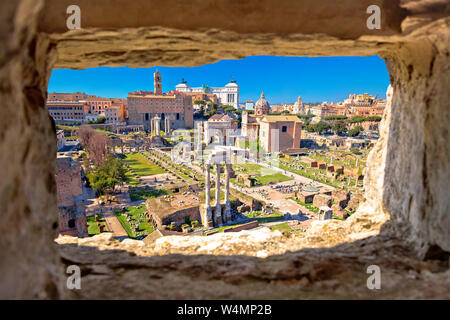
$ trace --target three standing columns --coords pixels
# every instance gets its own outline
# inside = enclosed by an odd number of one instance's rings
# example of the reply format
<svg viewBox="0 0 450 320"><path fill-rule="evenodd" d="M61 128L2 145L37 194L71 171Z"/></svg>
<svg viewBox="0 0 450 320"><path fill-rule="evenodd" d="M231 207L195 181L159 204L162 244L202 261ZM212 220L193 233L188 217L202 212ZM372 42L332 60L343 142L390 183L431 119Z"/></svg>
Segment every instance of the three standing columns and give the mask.
<svg viewBox="0 0 450 320"><path fill-rule="evenodd" d="M202 219L202 223L205 227L218 226L227 222L231 220L231 208L229 198L229 183L231 164L226 164L225 177L225 197L224 210L222 210L222 205L220 202L220 197L221 185L220 178L221 166L218 162L215 165L216 176L215 179L215 200L214 207L211 207L210 203L211 199L210 192L210 164L206 164L205 169L205 200L204 209L201 215Z"/></svg>

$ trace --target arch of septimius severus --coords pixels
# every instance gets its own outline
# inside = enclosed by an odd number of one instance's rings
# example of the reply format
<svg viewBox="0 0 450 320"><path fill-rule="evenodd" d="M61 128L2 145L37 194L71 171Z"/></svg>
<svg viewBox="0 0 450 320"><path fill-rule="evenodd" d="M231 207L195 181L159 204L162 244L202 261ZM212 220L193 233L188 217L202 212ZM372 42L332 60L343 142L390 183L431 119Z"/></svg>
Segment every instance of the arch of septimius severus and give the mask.
<svg viewBox="0 0 450 320"><path fill-rule="evenodd" d="M172 0L19 0L0 2L1 21L0 76L2 111L0 126L0 164L3 169L0 181L0 202L2 217L0 228L1 273L0 298L225 298L305 298L312 291L315 297L415 298L449 298L444 287L450 249L449 181L450 177L449 123L450 79L450 22L448 1L436 0L341 0L338 6L334 0L287 0L211 1L193 0L188 3ZM311 230L300 237L266 242L263 247L246 243L218 246L215 250L222 255L196 255L188 250L181 255L157 255L147 258L148 252L137 246L132 248L141 256L131 256L125 251L103 250L109 248L129 250L110 239L90 239L92 246L55 245L54 240L57 235L56 189L54 181L56 145L55 131L45 106L46 92L51 70L55 68L81 69L102 66L118 67L197 66L225 59L238 59L252 55L307 56L361 56L378 55L386 61L393 93L381 123L380 138L369 156L365 185L365 201L356 213L344 222L328 220L321 230ZM67 290L65 268L69 264L81 265L84 271L83 289L76 293ZM383 266L383 290L369 292L365 286L366 267L374 263ZM68 31L66 25L66 8L73 3L81 7L81 29ZM368 30L366 8L377 4L381 10L381 29ZM261 259L251 256L255 250L275 250L286 248L280 254ZM108 273L108 290L96 275L101 269ZM209 270L194 276L187 270ZM434 276L424 277L421 269L427 270ZM132 271L122 265L136 266Z"/></svg>

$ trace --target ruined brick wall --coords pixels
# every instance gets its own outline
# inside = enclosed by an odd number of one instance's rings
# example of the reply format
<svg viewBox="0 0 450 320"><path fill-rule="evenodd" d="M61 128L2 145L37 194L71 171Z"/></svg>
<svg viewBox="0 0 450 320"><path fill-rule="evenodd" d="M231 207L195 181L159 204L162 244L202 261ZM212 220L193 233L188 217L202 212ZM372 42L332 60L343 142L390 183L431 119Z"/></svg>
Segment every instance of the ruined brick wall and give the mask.
<svg viewBox="0 0 450 320"><path fill-rule="evenodd" d="M237 232L254 228L258 226L259 225L258 221L254 221L235 227L226 229L223 231L227 233L230 232Z"/></svg>
<svg viewBox="0 0 450 320"><path fill-rule="evenodd" d="M190 221L192 221L196 220L200 222L200 207L198 206L194 206L192 207L186 208L175 212L161 219L161 223L162 225L166 224L171 224L169 223L174 222L178 225L184 224L185 222L185 217L189 215ZM160 229L161 225L158 225Z"/></svg>
<svg viewBox="0 0 450 320"><path fill-rule="evenodd" d="M57 171L55 175L56 184L57 192L57 200L58 206L64 207L71 206L75 205L76 197L83 193L82 186L81 169L81 165L77 163L69 157L61 157L57 159Z"/></svg>

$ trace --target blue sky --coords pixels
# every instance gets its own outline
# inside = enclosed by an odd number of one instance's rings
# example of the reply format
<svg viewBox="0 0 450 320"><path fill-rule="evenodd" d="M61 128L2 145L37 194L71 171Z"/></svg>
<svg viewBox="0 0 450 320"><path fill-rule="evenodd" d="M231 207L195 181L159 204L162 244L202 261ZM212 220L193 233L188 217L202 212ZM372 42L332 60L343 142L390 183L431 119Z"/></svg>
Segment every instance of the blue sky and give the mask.
<svg viewBox="0 0 450 320"><path fill-rule="evenodd" d="M350 93L367 93L384 97L389 82L389 78L385 63L379 56L361 57L319 57L315 58L297 57L254 56L238 60L223 60L213 64L209 64L197 67L157 67L162 76L162 84L164 93L171 90L184 78L193 87L200 86L206 84L212 87L224 86L233 76L240 88L240 102L243 103L248 99L258 100L262 89L268 101L272 104L293 103L300 94L304 102L337 102L347 98ZM82 70L75 70L59 69L53 70L48 87L48 92L72 92L79 91L106 97L126 98L128 92L139 90L146 90L153 91L153 73L156 68L136 68L122 67L116 68L100 67Z"/></svg>

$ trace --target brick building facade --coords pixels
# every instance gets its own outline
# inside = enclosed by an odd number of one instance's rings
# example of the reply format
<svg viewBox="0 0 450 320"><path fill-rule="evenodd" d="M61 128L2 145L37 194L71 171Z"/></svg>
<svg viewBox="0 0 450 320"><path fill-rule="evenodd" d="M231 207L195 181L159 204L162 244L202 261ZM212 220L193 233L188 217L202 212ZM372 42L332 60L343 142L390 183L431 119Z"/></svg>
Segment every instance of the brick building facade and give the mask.
<svg viewBox="0 0 450 320"><path fill-rule="evenodd" d="M159 93L139 90L139 91L129 93L127 99L129 122L132 125L143 125L146 131L151 131L151 122L154 116L158 115L161 120L160 128L165 131L166 118L170 121L170 129L187 128L193 128L193 114L192 97L188 95L175 91L167 93ZM155 91L161 87L161 77L155 73Z"/></svg>

